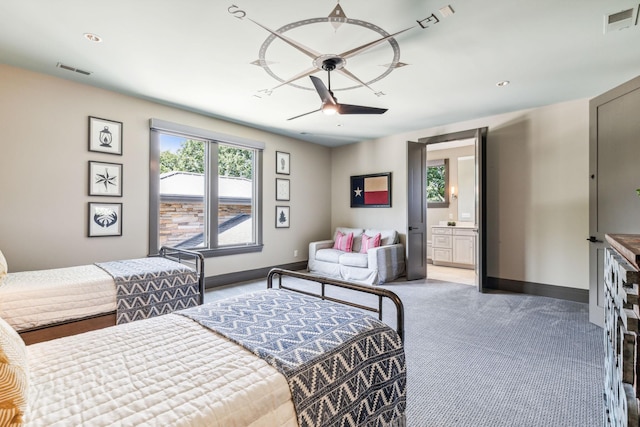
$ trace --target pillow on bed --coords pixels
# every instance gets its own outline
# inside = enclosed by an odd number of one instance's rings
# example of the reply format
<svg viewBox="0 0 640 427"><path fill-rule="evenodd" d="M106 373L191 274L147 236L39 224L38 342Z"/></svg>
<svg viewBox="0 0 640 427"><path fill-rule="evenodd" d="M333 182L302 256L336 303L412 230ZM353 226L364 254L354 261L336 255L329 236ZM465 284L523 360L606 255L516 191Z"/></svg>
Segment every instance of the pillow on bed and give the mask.
<svg viewBox="0 0 640 427"><path fill-rule="evenodd" d="M353 240L353 233L345 234L339 231L336 234L333 249L336 249L347 252L351 252L352 248Z"/></svg>
<svg viewBox="0 0 640 427"><path fill-rule="evenodd" d="M8 268L6 259L0 250L0 284L8 272Z"/></svg>
<svg viewBox="0 0 640 427"><path fill-rule="evenodd" d="M27 404L27 359L25 343L19 335L10 325L0 318L0 426L19 426L23 424L24 420L24 414Z"/></svg>

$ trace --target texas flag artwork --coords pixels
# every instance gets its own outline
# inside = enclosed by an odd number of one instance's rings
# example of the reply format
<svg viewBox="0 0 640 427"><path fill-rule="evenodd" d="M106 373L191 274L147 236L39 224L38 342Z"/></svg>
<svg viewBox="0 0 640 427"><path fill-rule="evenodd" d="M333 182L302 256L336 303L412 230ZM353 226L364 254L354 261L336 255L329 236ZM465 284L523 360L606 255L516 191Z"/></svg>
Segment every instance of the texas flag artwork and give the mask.
<svg viewBox="0 0 640 427"><path fill-rule="evenodd" d="M384 173L382 174L355 176L351 176L351 207L391 207L391 173Z"/></svg>

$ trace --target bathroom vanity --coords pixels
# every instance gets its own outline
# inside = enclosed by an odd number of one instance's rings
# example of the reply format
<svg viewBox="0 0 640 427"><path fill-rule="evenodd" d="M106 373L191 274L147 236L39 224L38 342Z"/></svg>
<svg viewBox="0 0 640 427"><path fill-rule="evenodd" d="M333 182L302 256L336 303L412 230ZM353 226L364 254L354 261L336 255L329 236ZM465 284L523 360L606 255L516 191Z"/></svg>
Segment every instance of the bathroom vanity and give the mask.
<svg viewBox="0 0 640 427"><path fill-rule="evenodd" d="M474 269L475 268L477 228L468 226L434 226L431 228L432 234L432 264L437 265Z"/></svg>

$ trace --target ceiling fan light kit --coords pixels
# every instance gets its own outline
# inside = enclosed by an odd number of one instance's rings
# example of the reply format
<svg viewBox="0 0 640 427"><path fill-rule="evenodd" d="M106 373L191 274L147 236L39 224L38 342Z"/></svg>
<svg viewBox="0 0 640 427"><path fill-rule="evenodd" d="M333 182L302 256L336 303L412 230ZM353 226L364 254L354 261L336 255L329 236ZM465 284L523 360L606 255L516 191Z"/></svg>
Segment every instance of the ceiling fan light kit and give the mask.
<svg viewBox="0 0 640 427"><path fill-rule="evenodd" d="M388 109L346 104L340 104L331 90L331 71L335 70L338 63L342 66L345 62L342 58L331 56L323 60L321 68L327 71L328 79L328 87L317 77L313 76L309 76L322 102L321 109L293 117L287 120L292 120L317 111L321 111L326 115L343 114L383 114Z"/></svg>
<svg viewBox="0 0 640 427"><path fill-rule="evenodd" d="M322 108L322 112L326 115L334 115L339 112L336 106L331 104L323 104Z"/></svg>

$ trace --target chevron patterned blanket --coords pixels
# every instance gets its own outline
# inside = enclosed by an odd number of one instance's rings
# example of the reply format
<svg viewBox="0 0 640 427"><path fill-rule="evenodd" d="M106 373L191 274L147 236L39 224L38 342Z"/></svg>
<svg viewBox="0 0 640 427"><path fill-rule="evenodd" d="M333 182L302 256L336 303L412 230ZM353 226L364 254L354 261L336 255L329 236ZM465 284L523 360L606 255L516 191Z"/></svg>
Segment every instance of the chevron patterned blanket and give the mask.
<svg viewBox="0 0 640 427"><path fill-rule="evenodd" d="M143 258L99 263L95 264L104 270L112 276L116 285L116 324L120 324L156 316L199 305L199 288L197 274L193 269L180 263L159 257Z"/></svg>
<svg viewBox="0 0 640 427"><path fill-rule="evenodd" d="M287 378L300 426L404 426L406 402L406 369L403 345L397 333L385 324L357 309L284 290L270 289L195 307L177 313L192 319L239 344L270 363Z"/></svg>

